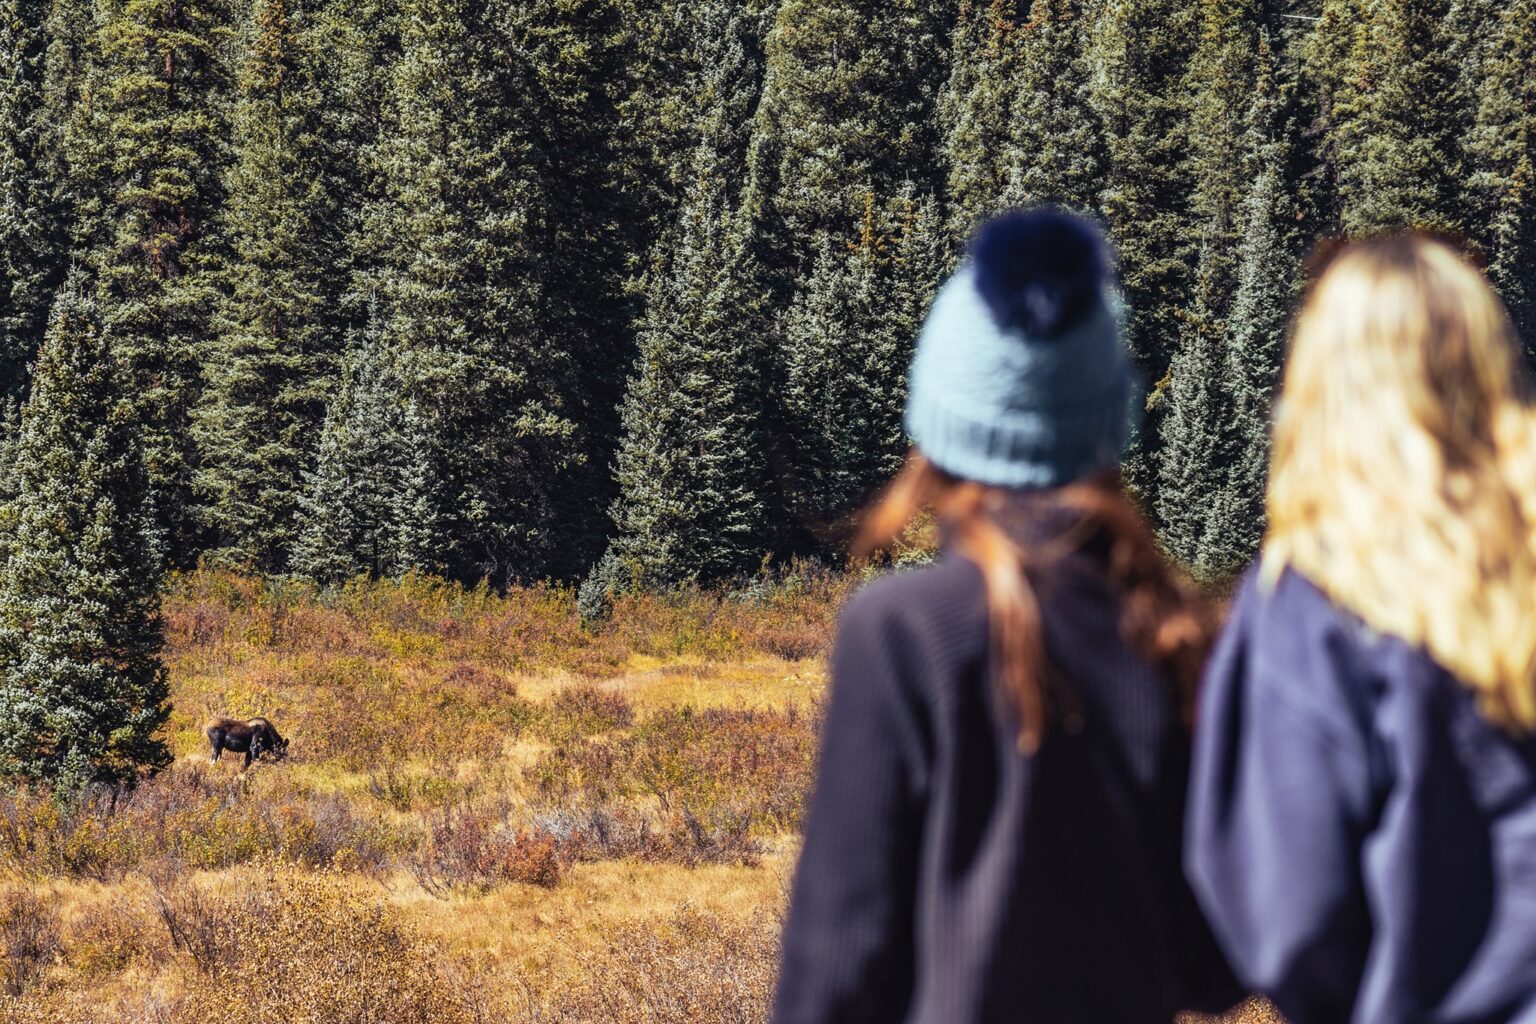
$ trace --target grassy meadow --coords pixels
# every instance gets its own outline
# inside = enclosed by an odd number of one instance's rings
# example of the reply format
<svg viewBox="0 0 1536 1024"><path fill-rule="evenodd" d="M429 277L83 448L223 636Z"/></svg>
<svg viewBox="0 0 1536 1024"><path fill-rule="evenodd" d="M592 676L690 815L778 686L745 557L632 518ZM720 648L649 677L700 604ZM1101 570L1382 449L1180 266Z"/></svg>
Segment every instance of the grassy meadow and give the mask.
<svg viewBox="0 0 1536 1024"><path fill-rule="evenodd" d="M849 578L795 570L749 591L624 598L602 629L581 629L569 590L531 586L500 595L415 578L322 592L206 570L175 580L164 608L176 712L168 729L177 758L173 768L139 789L64 808L41 794L0 798L0 1020L20 1022L371 1022L758 1022L765 1019L804 795L812 778L826 644ZM201 722L224 714L271 717L291 743L291 757L242 772L238 754L210 765ZM1239 1019L1257 1024L1270 1018L1256 1007Z"/></svg>

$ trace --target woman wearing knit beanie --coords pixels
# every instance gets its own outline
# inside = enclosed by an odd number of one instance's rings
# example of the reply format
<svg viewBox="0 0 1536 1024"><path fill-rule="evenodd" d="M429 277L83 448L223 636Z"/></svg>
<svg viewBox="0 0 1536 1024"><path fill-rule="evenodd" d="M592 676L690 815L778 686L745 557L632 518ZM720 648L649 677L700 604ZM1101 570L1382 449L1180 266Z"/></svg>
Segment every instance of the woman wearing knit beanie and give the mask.
<svg viewBox="0 0 1536 1024"><path fill-rule="evenodd" d="M1145 523L1125 493L1116 467L1131 426L1133 385L1107 246L1090 223L1054 210L1007 214L981 228L968 261L939 293L922 333L910 376L907 427L916 447L908 465L866 522L866 548L888 544L923 506L934 509L946 550L929 569L884 578L855 597L843 614L834 656L822 755L786 927L775 1024L1169 1022L1182 1008L1221 1009L1236 999L1233 981L1181 876L1181 835L1189 756L1188 714L1215 623L1197 593L1164 562Z"/></svg>

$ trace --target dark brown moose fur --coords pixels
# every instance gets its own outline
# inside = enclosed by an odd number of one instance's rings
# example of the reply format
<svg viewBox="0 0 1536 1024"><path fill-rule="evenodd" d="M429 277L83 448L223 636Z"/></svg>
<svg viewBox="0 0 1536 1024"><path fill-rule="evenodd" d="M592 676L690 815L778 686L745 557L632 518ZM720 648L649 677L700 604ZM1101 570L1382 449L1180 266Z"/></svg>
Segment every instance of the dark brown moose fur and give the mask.
<svg viewBox="0 0 1536 1024"><path fill-rule="evenodd" d="M225 749L245 755L244 768L248 769L253 760L269 752L279 761L287 756L288 740L283 738L268 720L260 717L246 721L220 717L210 720L205 726L204 731L211 744L211 760L217 762Z"/></svg>

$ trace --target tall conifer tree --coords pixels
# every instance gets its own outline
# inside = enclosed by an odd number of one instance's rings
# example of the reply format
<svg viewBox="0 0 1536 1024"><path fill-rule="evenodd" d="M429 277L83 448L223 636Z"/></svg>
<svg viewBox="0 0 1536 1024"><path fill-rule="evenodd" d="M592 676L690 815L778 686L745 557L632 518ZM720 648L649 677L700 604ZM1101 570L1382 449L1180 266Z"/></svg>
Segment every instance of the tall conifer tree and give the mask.
<svg viewBox="0 0 1536 1024"><path fill-rule="evenodd" d="M787 314L813 271L818 240L823 237L851 242L857 239L867 194L881 207L895 200L910 181L920 193L937 187L940 172L934 111L944 72L944 41L951 25L947 10L917 0L873 4L857 0L782 0L766 45L764 91L753 120L743 204L752 259L733 272L731 305L754 316L738 321L737 331L768 340L772 396L784 395L787 368L780 358ZM767 412L768 457L774 479L789 481L816 439L797 437L792 415L776 401ZM782 552L819 546L790 514L783 495L773 499L770 519L777 529L770 546ZM889 366L880 391L896 389L906 366Z"/></svg>
<svg viewBox="0 0 1536 1024"><path fill-rule="evenodd" d="M105 0L86 49L81 103L70 124L69 165L79 203L75 213L76 252L98 279L102 321L129 376L141 425L156 512L172 561L183 565L195 558L198 540L191 499L196 453L189 425L200 387L202 348L212 333L221 252L217 224L229 151L224 113L228 82L227 44L232 18L223 0Z"/></svg>
<svg viewBox="0 0 1536 1024"><path fill-rule="evenodd" d="M1215 293L1214 274L1201 273L1195 303L1185 314L1188 320L1180 350L1175 354L1168 375L1166 414L1161 419L1160 485L1156 493L1162 540L1174 556L1199 577L1212 578L1224 569L1207 543L1217 512L1205 498L1218 491L1231 464L1234 409L1223 325L1214 308L1222 298ZM1214 260L1208 252L1202 252L1199 263L1208 268Z"/></svg>
<svg viewBox="0 0 1536 1024"><path fill-rule="evenodd" d="M1022 47L1014 0L961 0L958 19L952 36L949 75L937 101L938 121L945 128L942 141L946 183L947 228L956 239L965 239L981 220L1002 207L1011 177L1006 159L1013 127L1013 107Z"/></svg>
<svg viewBox="0 0 1536 1024"><path fill-rule="evenodd" d="M1488 273L1501 292L1522 335L1527 352L1536 357L1536 73L1536 1L1511 0L1502 12L1485 67L1486 76L1471 145L1477 169L1470 181L1487 215Z"/></svg>
<svg viewBox="0 0 1536 1024"><path fill-rule="evenodd" d="M1189 97L1185 83L1188 65L1199 37L1198 10L1180 0L1106 0L1094 23L1090 54L1093 72L1090 102L1102 125L1109 159L1098 204L1121 258L1120 267L1129 307L1129 345L1135 366L1149 390L1148 414L1127 463L1129 481L1155 509L1158 468L1154 442L1165 407L1168 369L1180 334L1180 313L1190 305L1200 250L1199 235L1189 232Z"/></svg>
<svg viewBox="0 0 1536 1024"><path fill-rule="evenodd" d="M225 555L270 572L286 565L304 471L310 466L327 395L332 391L344 332L345 246L356 187L345 180L356 154L348 151L350 99L330 76L328 5L318 0L255 0L233 118L233 138L239 157L230 175L226 230L230 241L230 293L221 310L196 423L202 465L196 479L213 545Z"/></svg>
<svg viewBox="0 0 1536 1024"><path fill-rule="evenodd" d="M1088 57L1094 4L1080 0L1039 0L1031 5L997 0L989 4L963 3L951 46L951 72L939 102L942 123L948 126L942 145L948 170L949 229L957 240L965 238L980 220L1005 208L1050 203L1088 212L1096 210L1107 158L1102 128L1089 99L1092 69Z"/></svg>
<svg viewBox="0 0 1536 1024"><path fill-rule="evenodd" d="M1295 149L1276 62L1267 45L1261 51L1245 149L1255 159L1255 176L1243 205L1243 234L1237 250L1237 281L1227 323L1228 351L1226 377L1234 395L1235 428L1231 436L1235 450L1221 491L1213 502L1217 534L1212 538L1221 548L1212 561L1231 571L1256 554L1265 530L1265 495L1270 457L1272 406L1278 386L1289 323L1303 284L1298 222L1301 206L1286 175Z"/></svg>
<svg viewBox="0 0 1536 1024"><path fill-rule="evenodd" d="M1465 210L1460 191L1463 167L1456 123L1458 74L1443 32L1448 0L1326 0L1306 60L1322 90L1326 132L1325 153L1336 193L1336 220L1350 236L1413 227L1455 231L1462 226Z"/></svg>
<svg viewBox="0 0 1536 1024"><path fill-rule="evenodd" d="M608 519L603 512L616 496L611 467L621 430L618 411L634 355L634 325L641 305L625 286L633 251L650 242L651 212L641 202L629 159L634 141L621 124L629 75L624 16L627 0L519 0L509 24L513 50L533 71L523 97L523 119L533 132L532 165L543 190L542 211L526 244L537 255L544 285L537 309L538 329L571 356L571 364L564 416L581 429L573 439L578 456L552 500L560 538L549 547L542 569L566 577L584 570L603 550Z"/></svg>
<svg viewBox="0 0 1536 1024"><path fill-rule="evenodd" d="M551 189L559 186L540 173L555 157L540 151L534 70L513 45L516 13L503 3L412 1L401 10L402 54L392 76L376 161L385 192L366 218L366 232L377 251L371 282L378 295L383 343L396 356L404 389L425 423L444 515L437 546L454 574L466 578L536 577L547 572L566 540L559 517L561 489L581 454L575 420L578 370L583 364L582 338L561 336L558 320L546 319L556 256L550 249Z"/></svg>
<svg viewBox="0 0 1536 1024"><path fill-rule="evenodd" d="M0 0L0 396L20 397L25 392L27 366L41 343L49 299L61 276L64 261L44 152L47 124L43 117L47 3L42 0Z"/></svg>
<svg viewBox="0 0 1536 1024"><path fill-rule="evenodd" d="M1035 0L1029 7L1029 20L1021 27L1020 63L1010 115L1008 147L1005 152L1007 183L1002 206L1013 206L1052 203L1085 212L1094 211L1108 160L1102 130L1089 99L1091 70L1088 55L1093 4L1079 0Z"/></svg>
<svg viewBox="0 0 1536 1024"><path fill-rule="evenodd" d="M747 200L755 235L787 275L807 270L814 258L813 243L820 230L851 238L856 232L866 192L885 199L895 196L908 179L925 187L936 173L934 107L941 80L947 19L931 4L916 0L869 3L862 0L782 0L767 42L765 91L754 122Z"/></svg>
<svg viewBox="0 0 1536 1024"><path fill-rule="evenodd" d="M54 310L33 389L12 454L15 482L5 517L8 556L0 570L0 776L78 788L90 782L125 780L168 763L171 757L157 734L168 714L168 684L160 658L159 557L152 547L147 511L147 480L140 456L136 418L127 400L128 386L91 303L74 286L62 294Z"/></svg>
<svg viewBox="0 0 1536 1024"><path fill-rule="evenodd" d="M785 366L784 404L797 445L789 497L794 517L825 539L846 540L846 519L877 487L889 481L900 466L908 445L902 419L906 395L905 371L939 278L950 266L948 241L938 221L937 203L910 188L886 209L877 209L871 195L858 239L853 244L823 237L811 275L785 319L782 356Z"/></svg>
<svg viewBox="0 0 1536 1024"><path fill-rule="evenodd" d="M765 339L740 330L737 318L752 311L733 306L735 274L752 271L737 205L740 189L739 128L755 100L761 73L747 21L717 3L701 26L700 65L708 70L699 138L691 160L691 178L668 263L652 276L640 333L638 364L622 409L624 432L615 467L621 494L613 510L617 532L608 553L584 586L584 610L597 613L610 593L635 583L666 587L692 578L715 579L753 567L763 553L768 524L767 475L762 444L767 355Z"/></svg>
<svg viewBox="0 0 1536 1024"><path fill-rule="evenodd" d="M1190 190L1187 228L1201 239L1194 302L1180 314L1179 349L1171 363L1160 424L1160 479L1156 507L1165 542L1175 555L1203 575L1219 574L1228 558L1220 543L1222 511L1201 497L1219 492L1229 474L1239 446L1234 443L1236 377L1229 361L1227 312L1237 274L1236 250L1243 231L1241 212L1243 190L1255 171L1256 152L1245 144L1245 119L1254 93L1255 54L1260 48L1258 3L1199 2L1198 44L1185 75L1191 110L1186 172Z"/></svg>
<svg viewBox="0 0 1536 1024"><path fill-rule="evenodd" d="M406 397L393 355L374 333L360 335L348 356L343 385L330 403L319 442L316 468L306 477L307 488L301 500L291 567L296 574L331 585L359 576L398 577L408 572L442 572L442 517L436 503L442 496L435 477L432 439L415 403Z"/></svg>

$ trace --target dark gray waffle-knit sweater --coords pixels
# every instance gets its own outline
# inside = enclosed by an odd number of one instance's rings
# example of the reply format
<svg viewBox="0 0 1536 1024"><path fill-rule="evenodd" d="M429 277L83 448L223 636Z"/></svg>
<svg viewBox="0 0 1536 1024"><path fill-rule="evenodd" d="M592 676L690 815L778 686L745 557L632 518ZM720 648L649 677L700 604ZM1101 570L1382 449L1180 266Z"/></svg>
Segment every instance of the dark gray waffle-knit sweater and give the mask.
<svg viewBox="0 0 1536 1024"><path fill-rule="evenodd" d="M1036 577L1049 659L1083 708L1081 731L1052 728L1035 757L1018 752L1016 719L989 680L986 604L980 572L953 554L930 568L879 580L853 599L843 614L835 650L821 761L794 886L773 1020L778 1024L1062 1022L1167 1023L1182 1008L1222 1009L1239 994L1181 875L1181 833L1190 744L1169 686L1120 639L1118 606L1095 555L1084 551Z"/></svg>

